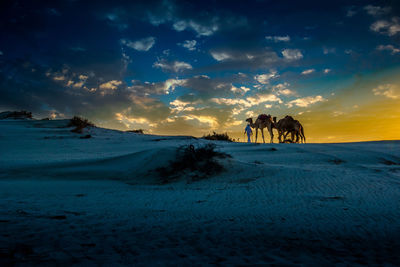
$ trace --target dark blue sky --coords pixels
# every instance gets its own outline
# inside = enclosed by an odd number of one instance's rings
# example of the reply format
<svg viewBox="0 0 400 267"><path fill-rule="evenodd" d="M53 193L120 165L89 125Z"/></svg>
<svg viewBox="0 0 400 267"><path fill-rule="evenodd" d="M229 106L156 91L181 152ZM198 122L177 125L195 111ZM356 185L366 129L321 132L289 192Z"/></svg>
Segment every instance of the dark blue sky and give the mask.
<svg viewBox="0 0 400 267"><path fill-rule="evenodd" d="M7 1L1 4L0 79L0 110L29 109L39 116L66 117L78 114L87 117L103 126L122 129L131 128L145 128L154 133L199 134L212 130L237 131L242 128L244 119L259 113L270 113L276 115L313 113L312 107L338 114L349 112L348 108L371 102L374 96L397 100L397 88L376 89L398 74L400 59L400 10L398 1L157 1L67 1ZM356 103L347 96L349 91L356 90L360 100ZM356 83L361 85L354 89Z"/></svg>

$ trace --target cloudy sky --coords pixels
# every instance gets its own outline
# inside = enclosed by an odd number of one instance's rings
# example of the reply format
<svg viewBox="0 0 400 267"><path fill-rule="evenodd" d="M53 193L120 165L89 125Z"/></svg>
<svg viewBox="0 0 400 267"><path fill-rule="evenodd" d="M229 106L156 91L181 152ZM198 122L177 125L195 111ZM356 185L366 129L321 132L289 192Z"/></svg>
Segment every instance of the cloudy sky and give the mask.
<svg viewBox="0 0 400 267"><path fill-rule="evenodd" d="M147 133L200 136L212 131L227 132L234 137L243 139L244 120L262 113L271 114L279 118L289 114L302 121L309 142L331 142L400 139L400 6L398 1L195 1L129 1L90 1L67 0L55 1L11 1L2 4L0 20L0 111L25 109L33 112L36 117L68 118L74 115L81 115L104 127L124 130L143 128Z"/></svg>

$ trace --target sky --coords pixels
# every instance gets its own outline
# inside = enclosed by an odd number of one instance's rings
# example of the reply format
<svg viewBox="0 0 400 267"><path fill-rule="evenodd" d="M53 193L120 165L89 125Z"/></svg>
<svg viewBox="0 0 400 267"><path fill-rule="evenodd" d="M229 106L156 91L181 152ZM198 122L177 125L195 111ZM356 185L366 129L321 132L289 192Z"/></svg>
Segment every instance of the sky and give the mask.
<svg viewBox="0 0 400 267"><path fill-rule="evenodd" d="M149 134L201 136L213 132L226 132L237 140L242 141L246 118L265 113L279 118L290 115L302 122L308 142L343 142L400 139L400 3L396 1L177 1L168 0L154 1L93 1L66 0L62 1L2 1L0 12L0 110L29 110L38 118L68 118L77 115L87 118L99 126L118 130L143 129Z"/></svg>

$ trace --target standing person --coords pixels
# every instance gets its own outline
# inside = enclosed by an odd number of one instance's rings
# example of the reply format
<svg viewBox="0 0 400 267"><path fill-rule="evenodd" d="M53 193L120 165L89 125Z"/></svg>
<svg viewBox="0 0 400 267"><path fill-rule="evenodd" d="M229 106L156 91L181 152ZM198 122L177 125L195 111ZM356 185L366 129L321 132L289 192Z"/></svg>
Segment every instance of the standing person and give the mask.
<svg viewBox="0 0 400 267"><path fill-rule="evenodd" d="M250 124L247 124L246 128L245 129L245 135L246 133L248 137L248 141L246 142L251 143L251 139L250 138L252 134L252 130L250 126Z"/></svg>

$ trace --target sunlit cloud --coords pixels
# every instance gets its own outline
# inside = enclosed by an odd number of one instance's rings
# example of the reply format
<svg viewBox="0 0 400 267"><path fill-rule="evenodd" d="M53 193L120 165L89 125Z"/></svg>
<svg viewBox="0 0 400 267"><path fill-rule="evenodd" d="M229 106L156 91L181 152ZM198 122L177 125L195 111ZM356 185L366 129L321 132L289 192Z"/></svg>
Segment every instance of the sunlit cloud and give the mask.
<svg viewBox="0 0 400 267"><path fill-rule="evenodd" d="M118 88L118 86L122 84L122 81L115 80L111 80L111 81L101 84L100 84L99 88L103 90L114 90Z"/></svg>
<svg viewBox="0 0 400 267"><path fill-rule="evenodd" d="M287 96L296 94L295 93L295 92L287 88L291 85L289 83L285 82L283 83L282 83L272 86L273 91L276 92L277 95L282 95Z"/></svg>
<svg viewBox="0 0 400 267"><path fill-rule="evenodd" d="M320 102L327 101L326 99L319 95L317 96L312 96L301 98L296 99L291 101L286 104L289 108L293 107L294 105L300 107L307 107L315 103Z"/></svg>
<svg viewBox="0 0 400 267"><path fill-rule="evenodd" d="M279 74L274 70L273 70L269 73L256 75L254 78L256 81L260 83L266 85L264 84L269 84L269 83L271 79L279 77Z"/></svg>
<svg viewBox="0 0 400 267"><path fill-rule="evenodd" d="M315 72L315 69L308 69L301 72L302 75L307 75L311 74Z"/></svg>
<svg viewBox="0 0 400 267"><path fill-rule="evenodd" d="M400 89L398 85L392 84L383 84L385 85L380 85L372 90L373 94L379 96L384 96L388 98L395 99L399 99L400 97Z"/></svg>
<svg viewBox="0 0 400 267"><path fill-rule="evenodd" d="M207 124L209 127L214 128L218 127L218 122L217 118L213 116L197 115L189 114L181 117L185 119L186 120L196 120L201 123L203 124Z"/></svg>
<svg viewBox="0 0 400 267"><path fill-rule="evenodd" d="M236 94L243 95L247 93L249 90L250 92L250 88L244 86L236 87L232 85L231 90L232 92Z"/></svg>

